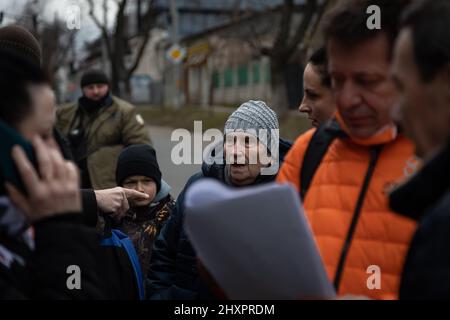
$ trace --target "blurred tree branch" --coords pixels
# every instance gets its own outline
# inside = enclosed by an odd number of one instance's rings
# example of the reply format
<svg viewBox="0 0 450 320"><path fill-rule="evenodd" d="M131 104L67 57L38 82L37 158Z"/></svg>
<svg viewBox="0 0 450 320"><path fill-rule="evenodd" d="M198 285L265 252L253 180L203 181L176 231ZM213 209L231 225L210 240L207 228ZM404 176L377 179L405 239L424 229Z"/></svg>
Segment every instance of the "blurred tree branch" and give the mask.
<svg viewBox="0 0 450 320"><path fill-rule="evenodd" d="M49 3L47 0L28 0L25 4L18 20L17 24L21 25L30 31L40 43L41 49L42 59L41 63L42 67L48 75L56 91L58 88L54 82L58 70L63 66L68 64L72 48L77 34L77 30L68 30L66 24L56 13L52 21L45 20L42 15Z"/></svg>
<svg viewBox="0 0 450 320"><path fill-rule="evenodd" d="M126 15L126 8L129 0L115 0L118 5L118 9L115 18L115 25L112 33L108 33L107 16L107 9L106 0L103 3L104 16L103 23L96 16L94 10L95 8L93 0L87 0L89 5L89 13L92 19L101 32L101 36L106 48L106 53L110 62L112 87L113 92L119 95L123 93L130 94L130 79L133 73L137 68L150 38L150 32L154 25L158 12L155 7L155 0L147 0L147 11L142 15L137 32L138 33L132 35L139 40L134 50L131 50L131 59L128 55L128 49L130 37L128 25L128 18ZM120 83L123 83L125 87L125 92L121 92L121 88ZM136 0L140 2L143 0Z"/></svg>
<svg viewBox="0 0 450 320"><path fill-rule="evenodd" d="M269 31L261 31L257 32L255 27L250 24L250 32L252 36L248 37L247 41L252 48L259 54L268 56L270 60L271 72L271 86L273 94L273 103L276 108L281 111L286 111L289 103L287 90L288 81L287 73L291 63L297 61L302 49L300 45L305 45L305 41L309 39L316 31L322 16L330 1L331 0L318 1L320 0L306 0L304 4L296 4L294 0L284 0L279 10L279 18L275 24L272 20L268 22ZM260 40L261 35L271 31L274 27L277 28L271 44L262 44ZM273 9L269 8L259 14L263 15ZM300 21L296 17L301 13L302 17Z"/></svg>

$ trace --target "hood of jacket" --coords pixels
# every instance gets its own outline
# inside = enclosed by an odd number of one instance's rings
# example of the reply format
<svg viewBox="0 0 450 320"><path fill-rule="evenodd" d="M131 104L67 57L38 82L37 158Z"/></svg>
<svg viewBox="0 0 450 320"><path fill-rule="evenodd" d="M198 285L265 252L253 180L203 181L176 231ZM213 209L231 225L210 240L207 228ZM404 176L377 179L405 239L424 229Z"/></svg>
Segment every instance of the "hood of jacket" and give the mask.
<svg viewBox="0 0 450 320"><path fill-rule="evenodd" d="M156 193L155 199L151 202L156 203L164 199L170 194L171 190L172 190L170 186L165 180L161 179L161 187L157 194Z"/></svg>

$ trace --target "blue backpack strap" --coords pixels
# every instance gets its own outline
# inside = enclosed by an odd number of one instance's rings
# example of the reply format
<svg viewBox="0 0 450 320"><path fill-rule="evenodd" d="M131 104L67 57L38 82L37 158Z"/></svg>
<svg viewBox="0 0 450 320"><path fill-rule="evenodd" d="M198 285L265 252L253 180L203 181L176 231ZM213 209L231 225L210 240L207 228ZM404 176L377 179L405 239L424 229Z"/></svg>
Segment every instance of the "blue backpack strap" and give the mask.
<svg viewBox="0 0 450 320"><path fill-rule="evenodd" d="M121 231L117 229L111 229L111 236L102 240L100 244L103 246L111 246L120 247L124 248L129 258L133 268L135 275L138 288L139 299L144 301L145 297L145 293L144 289L142 273L141 268L137 254L132 242L130 238L125 234Z"/></svg>

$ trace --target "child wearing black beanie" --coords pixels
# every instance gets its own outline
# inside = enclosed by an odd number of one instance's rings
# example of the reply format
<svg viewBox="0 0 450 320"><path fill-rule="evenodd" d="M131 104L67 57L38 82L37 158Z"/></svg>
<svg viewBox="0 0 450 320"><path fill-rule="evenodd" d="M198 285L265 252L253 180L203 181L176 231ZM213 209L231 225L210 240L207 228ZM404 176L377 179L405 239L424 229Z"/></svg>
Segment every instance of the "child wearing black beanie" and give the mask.
<svg viewBox="0 0 450 320"><path fill-rule="evenodd" d="M150 257L154 239L157 237L165 222L170 215L175 205L175 201L170 194L170 187L163 181L157 160L155 151L151 146L144 144L130 146L124 149L119 156L116 169L116 181L118 186L139 191L148 195L149 199L138 199L130 200L130 209L121 221L112 221L112 227L119 229L128 235L131 239L134 245L139 258L143 274L146 275L149 270Z"/></svg>

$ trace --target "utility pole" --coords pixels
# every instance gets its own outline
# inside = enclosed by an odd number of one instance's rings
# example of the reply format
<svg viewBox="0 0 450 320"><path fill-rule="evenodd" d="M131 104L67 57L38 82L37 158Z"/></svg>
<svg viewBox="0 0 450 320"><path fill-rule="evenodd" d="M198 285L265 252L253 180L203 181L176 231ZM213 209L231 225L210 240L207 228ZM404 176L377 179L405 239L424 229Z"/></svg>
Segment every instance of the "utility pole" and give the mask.
<svg viewBox="0 0 450 320"><path fill-rule="evenodd" d="M174 107L177 109L181 107L182 91L182 86L181 88L182 83L181 79L182 71L182 63L175 63L175 82L173 100ZM169 0L170 6L170 11L172 26L172 41L173 45L179 45L179 18L177 5L175 0Z"/></svg>
<svg viewBox="0 0 450 320"><path fill-rule="evenodd" d="M31 4L31 13L32 31L33 34L36 38L38 35L38 13L39 9L38 7L39 5L38 0L34 0Z"/></svg>

